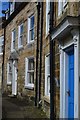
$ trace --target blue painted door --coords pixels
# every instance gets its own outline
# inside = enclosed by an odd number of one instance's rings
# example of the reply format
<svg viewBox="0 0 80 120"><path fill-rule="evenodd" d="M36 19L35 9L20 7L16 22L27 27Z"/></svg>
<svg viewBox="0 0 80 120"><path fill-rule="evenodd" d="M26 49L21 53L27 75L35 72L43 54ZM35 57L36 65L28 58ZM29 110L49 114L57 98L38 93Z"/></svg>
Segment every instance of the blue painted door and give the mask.
<svg viewBox="0 0 80 120"><path fill-rule="evenodd" d="M72 50L70 53L69 51L68 58L68 69L69 67L68 72L68 118L74 118L74 53Z"/></svg>

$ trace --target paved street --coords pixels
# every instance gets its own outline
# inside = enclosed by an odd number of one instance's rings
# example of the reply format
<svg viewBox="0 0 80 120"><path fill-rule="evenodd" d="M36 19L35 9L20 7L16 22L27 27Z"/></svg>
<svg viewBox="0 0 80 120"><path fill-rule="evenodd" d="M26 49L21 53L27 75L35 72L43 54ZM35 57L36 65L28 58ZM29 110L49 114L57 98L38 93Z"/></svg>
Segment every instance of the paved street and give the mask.
<svg viewBox="0 0 80 120"><path fill-rule="evenodd" d="M16 97L12 98L9 98L11 97L4 96L2 100L2 117L3 119L2 120L6 119L4 120L9 120L10 117L10 120L11 120L12 117L12 120L13 120L14 117L16 119L14 120L20 119L18 120L23 119L28 120L26 119L31 118L31 120L34 119L40 118L40 120L43 119L41 120L45 120L42 118L47 118L45 114L41 109L34 107L34 103L33 102L26 99L22 100L24 99L14 98Z"/></svg>

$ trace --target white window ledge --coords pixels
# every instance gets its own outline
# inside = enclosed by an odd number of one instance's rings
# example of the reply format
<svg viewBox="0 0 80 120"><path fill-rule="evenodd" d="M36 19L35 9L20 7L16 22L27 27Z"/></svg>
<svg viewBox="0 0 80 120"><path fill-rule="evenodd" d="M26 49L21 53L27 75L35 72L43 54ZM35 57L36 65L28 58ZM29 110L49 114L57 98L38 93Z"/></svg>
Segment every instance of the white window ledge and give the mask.
<svg viewBox="0 0 80 120"><path fill-rule="evenodd" d="M29 45L34 43L34 40L30 41L27 43Z"/></svg>
<svg viewBox="0 0 80 120"><path fill-rule="evenodd" d="M32 89L34 89L34 84L29 84L25 86L25 88Z"/></svg>
<svg viewBox="0 0 80 120"><path fill-rule="evenodd" d="M18 47L18 49L22 49L23 47L23 45L22 45Z"/></svg>
<svg viewBox="0 0 80 120"><path fill-rule="evenodd" d="M11 85L12 83L11 82L7 82L7 85Z"/></svg>
<svg viewBox="0 0 80 120"><path fill-rule="evenodd" d="M0 53L0 55L3 55L3 53Z"/></svg>
<svg viewBox="0 0 80 120"><path fill-rule="evenodd" d="M16 51L15 49L12 49L11 52L12 53Z"/></svg>

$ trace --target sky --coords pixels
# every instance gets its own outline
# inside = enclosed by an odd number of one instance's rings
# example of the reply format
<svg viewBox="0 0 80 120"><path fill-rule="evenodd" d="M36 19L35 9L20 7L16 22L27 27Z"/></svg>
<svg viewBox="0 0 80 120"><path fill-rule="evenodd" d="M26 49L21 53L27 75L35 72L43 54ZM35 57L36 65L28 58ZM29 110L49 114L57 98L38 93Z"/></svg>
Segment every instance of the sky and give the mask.
<svg viewBox="0 0 80 120"><path fill-rule="evenodd" d="M9 3L7 2L3 2L5 1L1 2L0 0L0 17L5 16L3 15L2 14L2 10L4 10L8 9L9 5Z"/></svg>

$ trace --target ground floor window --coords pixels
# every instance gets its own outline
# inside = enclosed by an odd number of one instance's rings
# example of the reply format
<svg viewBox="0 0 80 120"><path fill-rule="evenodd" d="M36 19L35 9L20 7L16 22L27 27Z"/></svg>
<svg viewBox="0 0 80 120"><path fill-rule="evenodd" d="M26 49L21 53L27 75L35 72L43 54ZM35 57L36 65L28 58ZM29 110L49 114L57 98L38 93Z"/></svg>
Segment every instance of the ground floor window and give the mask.
<svg viewBox="0 0 80 120"><path fill-rule="evenodd" d="M32 88L30 89L34 88L34 58L32 57L30 58L26 58L25 61L25 86L28 88Z"/></svg>
<svg viewBox="0 0 80 120"><path fill-rule="evenodd" d="M7 84L11 84L12 82L12 64L10 60L7 64Z"/></svg>

